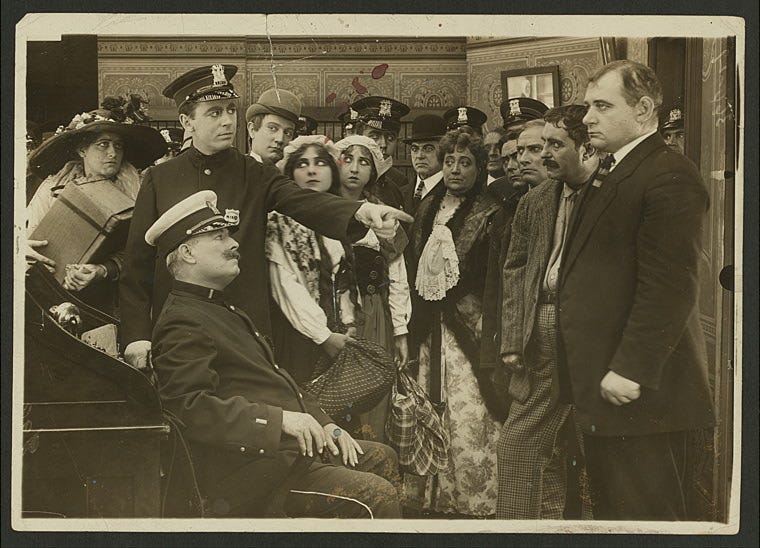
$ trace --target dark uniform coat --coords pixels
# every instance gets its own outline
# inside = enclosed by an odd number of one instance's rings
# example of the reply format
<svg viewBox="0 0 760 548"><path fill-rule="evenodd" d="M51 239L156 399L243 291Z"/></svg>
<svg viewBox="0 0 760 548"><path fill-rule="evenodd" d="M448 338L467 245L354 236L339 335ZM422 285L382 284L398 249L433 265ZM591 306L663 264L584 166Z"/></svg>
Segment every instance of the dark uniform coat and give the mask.
<svg viewBox="0 0 760 548"><path fill-rule="evenodd" d="M500 355L502 300L502 272L512 233L512 223L518 203L527 189L513 187L508 178L504 176L496 180L486 187L484 193L490 196L503 206L494 216L490 229L493 235L489 241L488 262L483 297L483 310L480 366L482 374L493 383L496 394L504 396L494 414L500 420L504 420L509 406L509 399L506 392L509 380L508 373L502 369Z"/></svg>
<svg viewBox="0 0 760 548"><path fill-rule="evenodd" d="M612 170L598 189L592 186L581 205L582 213L572 228L561 264L558 298L559 331L579 424L586 433L617 436L641 435L712 427L715 422L707 376L706 347L699 318L698 263L702 252L701 237L709 199L696 166L686 156L670 151L658 133L642 141ZM600 382L609 369L641 385L641 397L630 403L617 407L600 396Z"/></svg>
<svg viewBox="0 0 760 548"><path fill-rule="evenodd" d="M379 199L385 204L398 209L403 209L404 201L400 188L407 183L406 178L398 169L392 167L376 181L374 192Z"/></svg>
<svg viewBox="0 0 760 548"><path fill-rule="evenodd" d="M225 497L232 508L255 498L263 502L259 512L264 512L268 494L282 484L300 451L295 437L282 435L283 410L309 413L323 426L333 421L307 393L302 396L295 382L287 372L275 364L271 346L243 311L227 303L221 292L182 282L173 282L174 286L155 325L153 332L153 353L159 391L164 408L181 421L183 434L190 443L202 492L213 491L224 477L244 468L254 480L237 486L229 486Z"/></svg>
<svg viewBox="0 0 760 548"><path fill-rule="evenodd" d="M120 298L122 319L121 340L124 346L136 340L149 340L151 333L151 308L156 318L171 287L171 279L163 260L156 260L156 249L144 241L144 233L160 215L181 200L201 190L210 189L217 193L219 210L234 209L239 211L239 228L234 237L240 244L240 274L226 290L227 296L247 313L264 333L270 333L268 273L264 252L264 244L268 211L275 210L293 218L319 233L334 239L345 238L349 228L358 235L366 232L353 217L360 204L325 193L301 189L272 166L265 166L234 149L229 149L210 156L204 155L193 147L177 157L147 170L136 203L127 243L125 261L120 286Z"/></svg>

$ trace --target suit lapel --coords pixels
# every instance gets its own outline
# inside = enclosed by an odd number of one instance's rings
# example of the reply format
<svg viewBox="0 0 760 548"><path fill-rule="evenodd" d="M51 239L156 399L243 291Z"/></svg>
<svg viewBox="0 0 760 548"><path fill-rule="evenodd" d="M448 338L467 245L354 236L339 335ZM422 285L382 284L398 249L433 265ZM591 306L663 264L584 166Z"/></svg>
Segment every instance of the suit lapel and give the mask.
<svg viewBox="0 0 760 548"><path fill-rule="evenodd" d="M578 255L585 244L598 220L617 195L618 187L624 180L628 178L651 153L662 146L665 146L661 136L656 133L635 147L607 177L599 188L590 187L585 191L590 193L584 198L587 203L581 204L582 210L579 218L574 220L571 226L572 231L569 237L562 263L560 284L564 281L565 273L569 271Z"/></svg>

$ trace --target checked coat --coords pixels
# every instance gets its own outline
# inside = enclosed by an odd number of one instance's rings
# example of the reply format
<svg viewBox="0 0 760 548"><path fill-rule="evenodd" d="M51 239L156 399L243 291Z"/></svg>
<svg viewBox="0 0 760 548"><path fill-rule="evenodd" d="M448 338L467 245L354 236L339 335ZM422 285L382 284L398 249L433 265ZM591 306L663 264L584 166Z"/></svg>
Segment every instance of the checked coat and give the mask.
<svg viewBox="0 0 760 548"><path fill-rule="evenodd" d="M561 428L570 414L570 405L559 402L559 380L557 376L557 351L555 306L537 304L554 242L554 231L563 183L549 180L528 192L518 204L512 227L512 235L503 269L502 290L501 353L516 353L523 356L525 370L511 374L508 392L513 399L498 445L499 483L497 519L562 519L565 504L566 488L563 457L557 456L556 442Z"/></svg>

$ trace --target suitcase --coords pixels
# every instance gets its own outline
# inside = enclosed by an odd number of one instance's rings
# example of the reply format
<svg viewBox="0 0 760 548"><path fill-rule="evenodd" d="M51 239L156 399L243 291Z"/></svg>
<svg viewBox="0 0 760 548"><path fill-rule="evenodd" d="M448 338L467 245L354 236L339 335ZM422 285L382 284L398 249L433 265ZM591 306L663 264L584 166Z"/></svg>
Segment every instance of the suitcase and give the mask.
<svg viewBox="0 0 760 548"><path fill-rule="evenodd" d="M65 268L67 264L86 263L101 263L116 252L124 248L134 207L134 200L119 189L109 180L70 182L64 187L48 212L31 235L31 240L48 240L48 245L40 250L43 254L56 262L54 276L60 284L65 278Z"/></svg>

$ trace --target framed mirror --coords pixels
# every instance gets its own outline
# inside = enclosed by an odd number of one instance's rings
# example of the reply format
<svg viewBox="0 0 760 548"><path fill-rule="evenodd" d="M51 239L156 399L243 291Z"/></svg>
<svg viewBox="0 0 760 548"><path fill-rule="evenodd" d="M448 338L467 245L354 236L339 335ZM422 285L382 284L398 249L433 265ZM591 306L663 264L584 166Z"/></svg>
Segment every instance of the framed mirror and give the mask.
<svg viewBox="0 0 760 548"><path fill-rule="evenodd" d="M560 105L559 82L559 65L501 71L502 95L503 99L518 97L529 97L540 101L552 108Z"/></svg>

